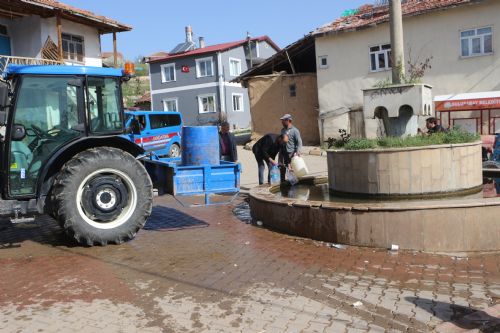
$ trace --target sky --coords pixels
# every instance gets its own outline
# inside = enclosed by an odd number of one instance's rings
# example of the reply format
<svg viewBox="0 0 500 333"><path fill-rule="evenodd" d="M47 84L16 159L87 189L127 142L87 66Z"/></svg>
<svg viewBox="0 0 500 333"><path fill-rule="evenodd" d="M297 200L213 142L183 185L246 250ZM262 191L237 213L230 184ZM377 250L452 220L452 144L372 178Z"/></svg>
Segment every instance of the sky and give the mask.
<svg viewBox="0 0 500 333"><path fill-rule="evenodd" d="M196 41L198 37L204 37L207 45L215 44L245 39L248 31L252 37L267 35L279 46L283 47L297 40L316 28L337 18L346 10L357 8L362 4L373 2L369 0L211 0L183 0L179 1L167 0L59 0L62 2L112 18L134 27L131 32L119 33L117 39L118 50L129 60L159 51L169 51L185 39L184 27L191 24ZM102 51L112 51L111 35L102 35Z"/></svg>

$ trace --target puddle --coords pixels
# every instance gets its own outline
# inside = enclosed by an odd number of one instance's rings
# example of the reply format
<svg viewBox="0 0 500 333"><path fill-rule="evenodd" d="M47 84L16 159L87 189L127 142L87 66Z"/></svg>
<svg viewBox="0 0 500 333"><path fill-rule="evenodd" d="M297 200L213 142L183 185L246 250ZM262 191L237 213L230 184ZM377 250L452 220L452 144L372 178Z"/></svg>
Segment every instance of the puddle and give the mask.
<svg viewBox="0 0 500 333"><path fill-rule="evenodd" d="M241 221L247 224L251 224L252 222L252 218L249 204L245 200L237 205L233 208L233 214Z"/></svg>

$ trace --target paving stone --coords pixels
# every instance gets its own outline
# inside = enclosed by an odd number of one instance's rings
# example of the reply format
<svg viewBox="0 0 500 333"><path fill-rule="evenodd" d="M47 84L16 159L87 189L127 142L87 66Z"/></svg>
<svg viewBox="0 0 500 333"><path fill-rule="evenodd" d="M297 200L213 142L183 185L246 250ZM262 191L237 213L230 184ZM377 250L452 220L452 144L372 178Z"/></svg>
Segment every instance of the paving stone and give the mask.
<svg viewBox="0 0 500 333"><path fill-rule="evenodd" d="M449 256L399 251L396 256L378 250L350 247L341 251L307 240L294 238L241 222L232 215L232 206L197 208L183 208L170 197L156 198L153 217L133 241L117 246L85 248L66 242L57 223L44 216L36 228L27 229L6 225L0 234L0 244L17 244L21 246L0 250L2 273L0 283L0 328L2 332L32 331L161 332L336 332L428 332L449 320L454 323L477 311L487 311L500 297L500 254L473 254L469 260L457 260ZM358 300L364 304L360 307L351 306ZM495 311L489 317L497 316Z"/></svg>

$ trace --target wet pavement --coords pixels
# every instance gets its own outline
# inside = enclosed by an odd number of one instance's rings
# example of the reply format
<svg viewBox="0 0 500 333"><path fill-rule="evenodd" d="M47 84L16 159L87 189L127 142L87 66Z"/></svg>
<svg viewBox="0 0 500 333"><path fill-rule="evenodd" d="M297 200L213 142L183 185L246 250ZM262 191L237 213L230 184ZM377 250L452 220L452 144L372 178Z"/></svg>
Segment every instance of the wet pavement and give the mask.
<svg viewBox="0 0 500 333"><path fill-rule="evenodd" d="M10 225L6 222L0 224L0 261L2 277L0 281L0 332L434 332L500 332L500 254L477 254L466 256L455 256L354 248L337 249L322 243L288 236L249 224L245 203L238 199L233 205L202 208L184 208L170 197L157 198L153 216L134 241L118 246L85 248L67 242L56 222L44 217L34 225ZM234 209L242 219L233 215Z"/></svg>

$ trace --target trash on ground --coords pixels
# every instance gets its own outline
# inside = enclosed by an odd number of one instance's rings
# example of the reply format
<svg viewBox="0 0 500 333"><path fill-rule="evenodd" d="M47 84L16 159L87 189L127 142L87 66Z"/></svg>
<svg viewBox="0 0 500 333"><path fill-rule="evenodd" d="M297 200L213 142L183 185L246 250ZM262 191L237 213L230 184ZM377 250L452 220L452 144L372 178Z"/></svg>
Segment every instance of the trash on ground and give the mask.
<svg viewBox="0 0 500 333"><path fill-rule="evenodd" d="M258 221L255 223L259 226L263 226L263 222L262 221Z"/></svg>
<svg viewBox="0 0 500 333"><path fill-rule="evenodd" d="M391 251L398 251L399 249L399 245L393 244L391 246Z"/></svg>
<svg viewBox="0 0 500 333"><path fill-rule="evenodd" d="M328 245L328 246L333 248L340 249L346 249L347 247L346 245L340 244L331 243L329 244Z"/></svg>
<svg viewBox="0 0 500 333"><path fill-rule="evenodd" d="M363 303L360 301L358 301L352 304L352 306L356 308L359 307L363 306Z"/></svg>

